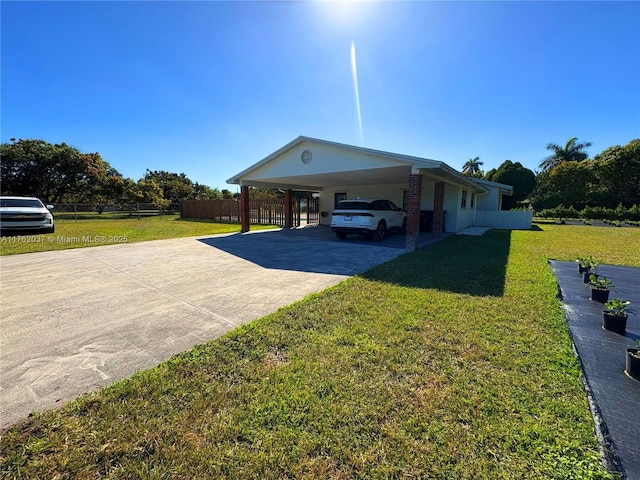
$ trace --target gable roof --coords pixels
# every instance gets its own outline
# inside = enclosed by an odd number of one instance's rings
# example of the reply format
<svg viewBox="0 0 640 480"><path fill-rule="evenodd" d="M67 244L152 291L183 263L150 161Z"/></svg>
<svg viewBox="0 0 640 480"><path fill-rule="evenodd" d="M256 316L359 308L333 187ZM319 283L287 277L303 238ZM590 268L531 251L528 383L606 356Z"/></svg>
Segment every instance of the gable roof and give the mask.
<svg viewBox="0 0 640 480"><path fill-rule="evenodd" d="M252 175L277 161L291 151L305 144L329 146L341 150L375 157L384 160L392 161L387 168L372 167L371 171L376 170L380 171L379 179L390 181L390 176L397 175L402 177L403 181L408 181L408 173L401 173L397 165L405 165L405 169L422 171L436 178L464 186L478 192L487 192L486 188L460 173L441 161L400 154L351 145L304 136L300 136L256 163L228 179L226 183L262 186L260 181L249 181L248 178ZM332 174L332 178L349 176L347 170L321 176L326 180ZM315 185L316 189L321 189L323 185ZM358 170L361 176L366 170ZM318 180L322 177L318 175Z"/></svg>

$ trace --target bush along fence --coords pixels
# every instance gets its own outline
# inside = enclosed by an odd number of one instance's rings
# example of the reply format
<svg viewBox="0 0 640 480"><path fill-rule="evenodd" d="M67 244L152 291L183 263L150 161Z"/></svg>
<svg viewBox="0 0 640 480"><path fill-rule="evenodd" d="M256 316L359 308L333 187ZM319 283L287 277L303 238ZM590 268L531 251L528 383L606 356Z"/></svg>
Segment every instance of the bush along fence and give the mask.
<svg viewBox="0 0 640 480"><path fill-rule="evenodd" d="M240 201L223 199L225 200L184 200L182 203L181 218L205 219L223 222L240 222L241 218ZM285 226L285 198L275 198L273 199L252 199L249 203L249 223L254 224ZM317 198L311 198L307 200L296 198L292 203L293 226L299 226L303 223L312 224L317 224L319 220L318 203Z"/></svg>
<svg viewBox="0 0 640 480"><path fill-rule="evenodd" d="M628 209L621 205L614 209L599 207L586 207L580 211L576 210L573 206L567 207L560 205L552 209L544 209L534 215L539 217L553 219L579 219L587 222L593 220L599 220L604 222L618 225L622 222L631 225L640 226L640 206L634 205Z"/></svg>
<svg viewBox="0 0 640 480"><path fill-rule="evenodd" d="M53 213L56 221L64 220L76 221L92 219L139 219L152 216L173 215L179 213L180 209L180 204L171 204L166 207L155 204L144 203L124 204L75 204L54 204Z"/></svg>

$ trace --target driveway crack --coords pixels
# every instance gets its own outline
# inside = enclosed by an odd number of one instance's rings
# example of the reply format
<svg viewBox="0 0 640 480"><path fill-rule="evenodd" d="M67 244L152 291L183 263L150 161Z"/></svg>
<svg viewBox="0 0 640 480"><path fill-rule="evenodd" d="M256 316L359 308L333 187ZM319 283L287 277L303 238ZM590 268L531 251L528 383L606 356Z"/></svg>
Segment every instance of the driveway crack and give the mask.
<svg viewBox="0 0 640 480"><path fill-rule="evenodd" d="M158 287L134 275L103 260L84 251L80 252L86 256L105 265L110 268L124 275L129 277L142 284L177 300L182 303L190 306L207 314L216 318L233 327L239 326L237 324L207 309L195 304L175 295L168 291Z"/></svg>

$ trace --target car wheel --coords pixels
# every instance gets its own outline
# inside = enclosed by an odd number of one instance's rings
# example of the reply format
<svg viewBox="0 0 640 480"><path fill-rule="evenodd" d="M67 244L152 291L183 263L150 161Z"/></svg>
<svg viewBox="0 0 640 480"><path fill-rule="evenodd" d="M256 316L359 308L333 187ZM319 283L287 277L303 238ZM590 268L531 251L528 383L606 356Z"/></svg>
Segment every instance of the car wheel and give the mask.
<svg viewBox="0 0 640 480"><path fill-rule="evenodd" d="M337 238L342 240L346 238L347 235L344 233L340 232L336 232L336 234Z"/></svg>
<svg viewBox="0 0 640 480"><path fill-rule="evenodd" d="M380 221L378 225L376 230L373 233L373 239L379 241L385 240L384 239L386 235L386 225L384 221Z"/></svg>

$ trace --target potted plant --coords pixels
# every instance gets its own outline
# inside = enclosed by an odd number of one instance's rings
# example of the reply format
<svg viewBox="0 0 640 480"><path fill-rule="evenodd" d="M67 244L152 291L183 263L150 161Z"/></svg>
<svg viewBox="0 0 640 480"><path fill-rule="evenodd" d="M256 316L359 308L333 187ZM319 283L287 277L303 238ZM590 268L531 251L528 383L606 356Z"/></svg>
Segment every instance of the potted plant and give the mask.
<svg viewBox="0 0 640 480"><path fill-rule="evenodd" d="M625 371L627 375L636 380L640 382L640 340L637 340L637 348L630 348L626 349L627 354L626 363L626 367Z"/></svg>
<svg viewBox="0 0 640 480"><path fill-rule="evenodd" d="M603 328L610 331L623 335L625 334L628 315L625 311L630 302L616 298L605 303L606 310L603 310Z"/></svg>
<svg viewBox="0 0 640 480"><path fill-rule="evenodd" d="M591 255L587 257L578 257L577 262L579 263L579 267L578 272L581 273L586 273L590 272L592 268L595 268L596 264L596 263Z"/></svg>
<svg viewBox="0 0 640 480"><path fill-rule="evenodd" d="M583 276L583 283L586 284L590 282L591 275L594 275L597 279L598 275L597 272L598 264L590 255L589 257L578 257L579 267L579 271Z"/></svg>
<svg viewBox="0 0 640 480"><path fill-rule="evenodd" d="M606 303L608 300L610 290L615 286L609 278L605 276L598 276L591 273L589 281L589 284L591 288L591 300L596 301L602 303Z"/></svg>

